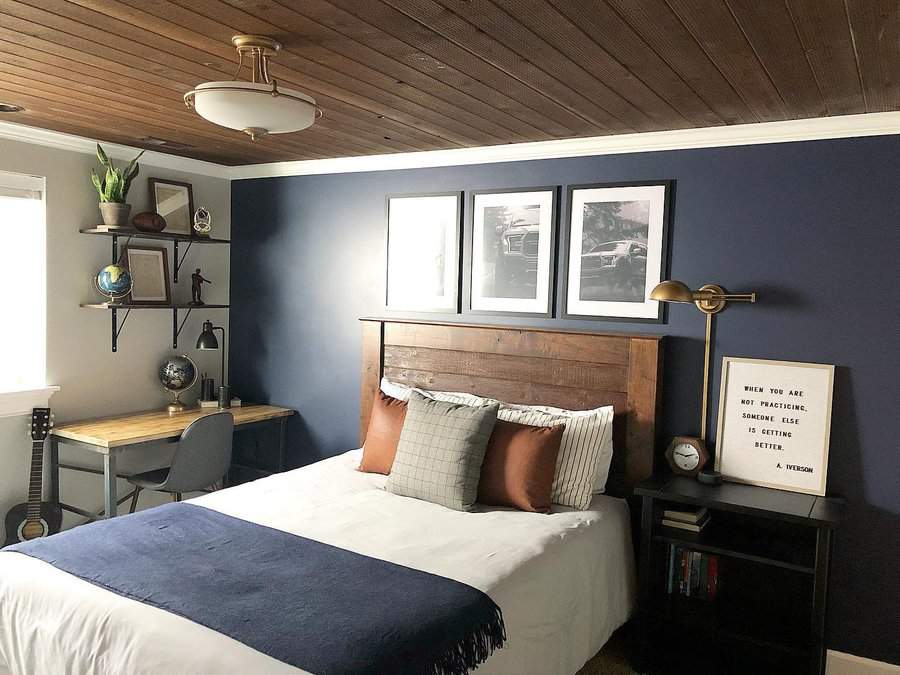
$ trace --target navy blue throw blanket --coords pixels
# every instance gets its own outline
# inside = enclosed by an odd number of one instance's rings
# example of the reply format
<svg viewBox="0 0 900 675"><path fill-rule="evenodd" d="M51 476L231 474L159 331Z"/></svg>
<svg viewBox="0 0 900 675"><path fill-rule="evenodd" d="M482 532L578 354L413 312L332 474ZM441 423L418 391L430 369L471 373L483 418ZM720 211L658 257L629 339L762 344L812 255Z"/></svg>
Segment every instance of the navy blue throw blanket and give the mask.
<svg viewBox="0 0 900 675"><path fill-rule="evenodd" d="M199 506L177 503L73 529L47 538L21 543L4 549L38 558L82 579L126 597L172 612L237 640L276 659L318 675L465 675L504 644L506 637L501 610L486 594L465 584L224 515Z"/></svg>

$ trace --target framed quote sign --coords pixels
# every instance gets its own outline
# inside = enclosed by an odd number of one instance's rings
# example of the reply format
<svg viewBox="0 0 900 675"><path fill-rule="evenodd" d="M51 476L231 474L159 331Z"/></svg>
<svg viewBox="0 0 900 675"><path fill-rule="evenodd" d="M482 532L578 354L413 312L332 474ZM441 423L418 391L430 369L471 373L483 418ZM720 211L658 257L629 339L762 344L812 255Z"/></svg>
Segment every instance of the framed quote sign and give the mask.
<svg viewBox="0 0 900 675"><path fill-rule="evenodd" d="M823 496L826 486L834 370L834 366L829 365L729 357L723 357L716 458L716 468L726 480Z"/></svg>

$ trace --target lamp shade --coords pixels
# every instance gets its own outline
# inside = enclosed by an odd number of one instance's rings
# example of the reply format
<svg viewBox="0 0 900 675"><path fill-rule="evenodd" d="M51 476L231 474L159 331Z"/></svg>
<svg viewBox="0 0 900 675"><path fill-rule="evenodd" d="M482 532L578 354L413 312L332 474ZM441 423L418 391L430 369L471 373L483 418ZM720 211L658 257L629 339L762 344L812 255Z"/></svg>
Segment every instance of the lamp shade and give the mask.
<svg viewBox="0 0 900 675"><path fill-rule="evenodd" d="M682 282L674 280L668 280L660 283L650 292L650 299L664 302L691 303L695 301L694 294L687 285Z"/></svg>
<svg viewBox="0 0 900 675"><path fill-rule="evenodd" d="M204 321L202 331L196 342L196 348L199 350L215 350L219 349L219 343L213 331L213 324L209 321Z"/></svg>
<svg viewBox="0 0 900 675"><path fill-rule="evenodd" d="M191 93L193 97L193 107L200 116L217 125L241 131L256 129L261 135L296 132L310 127L316 121L316 100L296 90L280 87L274 90L271 84L236 81L222 81L199 84Z"/></svg>

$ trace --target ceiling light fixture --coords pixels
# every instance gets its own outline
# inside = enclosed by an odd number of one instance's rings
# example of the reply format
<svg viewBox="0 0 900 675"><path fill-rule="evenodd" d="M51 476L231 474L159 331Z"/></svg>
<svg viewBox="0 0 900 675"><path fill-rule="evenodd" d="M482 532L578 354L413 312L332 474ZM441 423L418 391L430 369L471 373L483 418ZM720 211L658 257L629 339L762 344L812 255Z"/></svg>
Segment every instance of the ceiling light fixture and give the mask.
<svg viewBox="0 0 900 675"><path fill-rule="evenodd" d="M313 98L296 90L279 87L276 81L269 76L268 67L269 59L275 56L281 48L281 44L272 38L256 35L237 35L232 38L232 43L239 53L238 67L233 80L202 83L184 95L185 104L196 111L200 116L217 125L241 131L249 135L253 141L270 134L289 133L309 128L323 114ZM252 82L237 80L243 66L245 55L249 55L251 62Z"/></svg>
<svg viewBox="0 0 900 675"><path fill-rule="evenodd" d="M0 103L0 113L14 113L21 112L25 109L22 107L14 104L4 103Z"/></svg>

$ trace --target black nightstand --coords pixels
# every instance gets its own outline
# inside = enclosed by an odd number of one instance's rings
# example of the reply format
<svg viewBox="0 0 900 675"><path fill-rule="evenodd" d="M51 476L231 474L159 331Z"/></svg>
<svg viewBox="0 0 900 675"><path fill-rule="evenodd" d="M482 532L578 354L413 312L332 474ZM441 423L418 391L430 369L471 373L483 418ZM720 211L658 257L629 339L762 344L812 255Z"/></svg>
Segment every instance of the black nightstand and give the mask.
<svg viewBox="0 0 900 675"><path fill-rule="evenodd" d="M833 530L844 512L844 501L733 483L706 486L691 478L670 476L643 481L634 491L642 500L639 576L639 667L642 671L670 675L677 673L728 675L735 673L772 673L820 675L825 671L824 631L828 573ZM696 533L661 525L663 510L706 506L711 518L703 531ZM689 596L669 579L685 571L678 560L697 552L692 561L711 577Z"/></svg>

